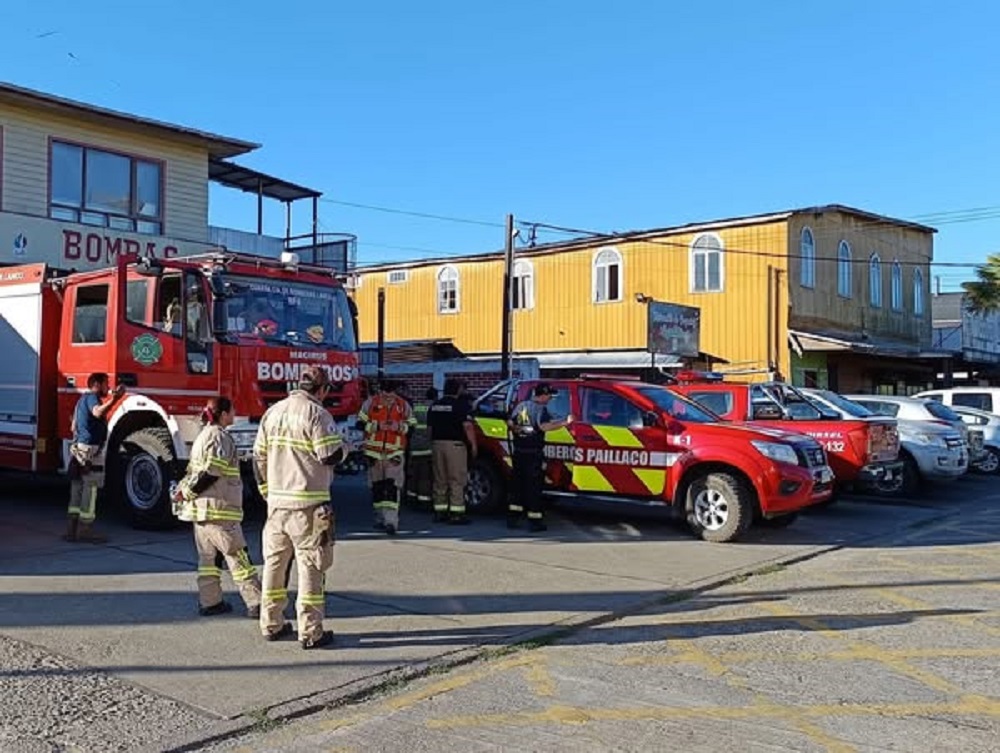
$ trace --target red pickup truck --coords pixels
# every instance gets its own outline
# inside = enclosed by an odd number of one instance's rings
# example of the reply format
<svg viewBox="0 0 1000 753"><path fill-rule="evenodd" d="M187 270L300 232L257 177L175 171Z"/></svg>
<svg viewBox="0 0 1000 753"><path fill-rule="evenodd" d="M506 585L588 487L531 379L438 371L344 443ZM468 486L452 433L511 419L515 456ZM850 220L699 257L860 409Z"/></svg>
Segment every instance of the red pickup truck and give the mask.
<svg viewBox="0 0 1000 753"><path fill-rule="evenodd" d="M888 481L903 471L899 458L899 437L895 420L847 420L790 385L778 382L748 384L723 382L723 375L698 372L680 372L677 376L677 384L669 386L671 390L688 397L725 419L792 431L813 437L822 444L827 452L839 487Z"/></svg>
<svg viewBox="0 0 1000 753"><path fill-rule="evenodd" d="M569 427L545 434L547 495L561 502L616 509L632 505L668 508L674 515L685 518L695 534L708 541L726 542L738 539L755 520L787 525L801 508L826 501L832 494L833 474L822 446L808 436L759 427L740 426L724 422L695 403L658 385L615 378L594 377L547 381L559 391L547 406L553 417L575 416ZM475 511L506 506L511 447L506 419L514 405L530 395L536 381L506 381L486 392L475 404L479 455L471 470L466 495L466 504Z"/></svg>

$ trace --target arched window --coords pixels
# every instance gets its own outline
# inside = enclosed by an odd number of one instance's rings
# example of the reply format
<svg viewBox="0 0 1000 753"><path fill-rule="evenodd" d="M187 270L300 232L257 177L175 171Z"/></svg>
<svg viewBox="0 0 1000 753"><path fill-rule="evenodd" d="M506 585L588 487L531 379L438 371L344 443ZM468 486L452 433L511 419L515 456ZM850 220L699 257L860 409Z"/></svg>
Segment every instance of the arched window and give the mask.
<svg viewBox="0 0 1000 753"><path fill-rule="evenodd" d="M845 241L841 241L838 250L837 275L837 285L838 293L841 297L852 298L852 256L849 244Z"/></svg>
<svg viewBox="0 0 1000 753"><path fill-rule="evenodd" d="M690 288L692 292L722 292L724 284L723 242L718 235L706 233L698 236L691 245L690 282Z"/></svg>
<svg viewBox="0 0 1000 753"><path fill-rule="evenodd" d="M870 303L873 308L882 308L882 267L880 258L877 253L873 253L870 258L869 265L869 283Z"/></svg>
<svg viewBox="0 0 1000 753"><path fill-rule="evenodd" d="M815 288L815 243L813 234L810 228L806 227L802 231L800 242L800 282L803 287L811 288Z"/></svg>
<svg viewBox="0 0 1000 753"><path fill-rule="evenodd" d="M511 304L513 309L534 309L533 265L528 260L519 260L514 264L513 273L513 283Z"/></svg>
<svg viewBox="0 0 1000 753"><path fill-rule="evenodd" d="M914 314L919 317L925 316L925 298L924 277L921 269L915 269L913 280L913 304Z"/></svg>
<svg viewBox="0 0 1000 753"><path fill-rule="evenodd" d="M891 270L891 308L895 311L903 311L903 276L902 267L898 260L894 260Z"/></svg>
<svg viewBox="0 0 1000 753"><path fill-rule="evenodd" d="M460 300L459 295L459 274L457 268L449 265L442 268L438 273L437 280L438 309L439 313L455 313L459 311Z"/></svg>
<svg viewBox="0 0 1000 753"><path fill-rule="evenodd" d="M600 303L621 300L622 292L622 258L619 252L613 248L605 248L595 254L593 262L593 302Z"/></svg>

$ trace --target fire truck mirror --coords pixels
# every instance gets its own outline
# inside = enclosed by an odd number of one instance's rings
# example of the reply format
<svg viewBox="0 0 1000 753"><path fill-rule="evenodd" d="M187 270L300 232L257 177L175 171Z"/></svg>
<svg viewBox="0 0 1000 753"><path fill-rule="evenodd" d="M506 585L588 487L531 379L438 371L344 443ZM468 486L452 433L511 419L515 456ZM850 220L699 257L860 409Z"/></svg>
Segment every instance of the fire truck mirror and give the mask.
<svg viewBox="0 0 1000 753"><path fill-rule="evenodd" d="M657 427L660 423L660 417L655 411L646 411L643 416L643 425L646 427Z"/></svg>
<svg viewBox="0 0 1000 753"><path fill-rule="evenodd" d="M135 270L138 275L145 277L160 277L163 273L163 267L155 259L149 258L141 258L136 265Z"/></svg>
<svg viewBox="0 0 1000 753"><path fill-rule="evenodd" d="M210 289L214 298L225 298L230 295L230 291L223 277L218 273L213 271L209 276Z"/></svg>

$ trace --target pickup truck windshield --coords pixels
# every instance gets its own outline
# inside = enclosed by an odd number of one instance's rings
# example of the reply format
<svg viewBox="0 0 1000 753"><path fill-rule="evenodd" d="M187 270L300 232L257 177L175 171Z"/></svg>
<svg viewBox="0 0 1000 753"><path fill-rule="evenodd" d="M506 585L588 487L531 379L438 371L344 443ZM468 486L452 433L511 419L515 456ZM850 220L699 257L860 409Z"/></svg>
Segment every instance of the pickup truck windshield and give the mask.
<svg viewBox="0 0 1000 753"><path fill-rule="evenodd" d="M828 390L819 390L814 394L820 399L838 408L848 415L860 418L874 417L875 414L863 406L847 399L836 393Z"/></svg>
<svg viewBox="0 0 1000 753"><path fill-rule="evenodd" d="M357 350L351 314L345 291L341 288L278 280L227 275L226 279L228 294L224 301L227 334L258 338L277 344L352 352Z"/></svg>
<svg viewBox="0 0 1000 753"><path fill-rule="evenodd" d="M694 423L715 423L723 420L696 403L665 388L648 386L636 388L637 392L651 401L661 410L677 420Z"/></svg>

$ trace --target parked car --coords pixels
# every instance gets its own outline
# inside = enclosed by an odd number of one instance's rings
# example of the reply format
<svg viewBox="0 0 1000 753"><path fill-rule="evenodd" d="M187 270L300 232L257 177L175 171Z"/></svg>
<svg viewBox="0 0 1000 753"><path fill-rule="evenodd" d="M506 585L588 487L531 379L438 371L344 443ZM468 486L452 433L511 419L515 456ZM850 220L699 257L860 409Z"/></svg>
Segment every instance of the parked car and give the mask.
<svg viewBox="0 0 1000 753"><path fill-rule="evenodd" d="M977 472L989 474L1000 474L1000 416L984 411L965 407L953 406L952 410L958 414L969 425L971 432L982 432L984 445L982 454L977 458L970 460L970 464Z"/></svg>
<svg viewBox="0 0 1000 753"><path fill-rule="evenodd" d="M956 387L922 392L913 397L935 400L951 407L968 407L995 414L1000 415L1000 387Z"/></svg>
<svg viewBox="0 0 1000 753"><path fill-rule="evenodd" d="M862 407L875 414L896 417L902 446L901 453L904 465L901 483L877 486L882 492L893 493L897 492L912 493L918 489L921 480L950 480L963 476L968 470L969 457L968 428L959 416L945 406L932 401L896 396L866 395L846 395L846 400Z"/></svg>

